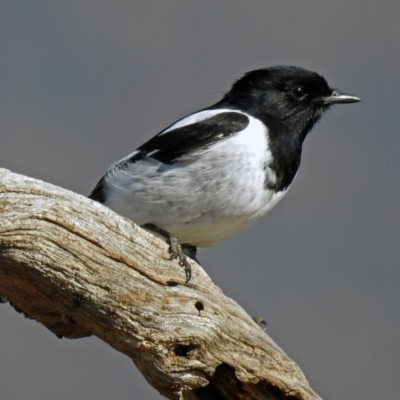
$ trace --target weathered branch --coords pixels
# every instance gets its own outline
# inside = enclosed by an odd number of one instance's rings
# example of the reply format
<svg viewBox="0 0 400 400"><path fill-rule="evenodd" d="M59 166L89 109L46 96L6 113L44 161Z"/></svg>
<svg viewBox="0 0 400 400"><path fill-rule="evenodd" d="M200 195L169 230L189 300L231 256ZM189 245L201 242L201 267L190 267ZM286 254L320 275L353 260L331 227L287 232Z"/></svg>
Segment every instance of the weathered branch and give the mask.
<svg viewBox="0 0 400 400"><path fill-rule="evenodd" d="M279 399L292 397L298 399L318 399L298 367L252 320L239 305L225 296L196 263L192 263L193 276L189 283L185 285L185 274L176 261L169 261L168 247L163 241L99 204L79 195L46 183L0 169L0 292L5 295L15 309L40 322L57 335L72 338L95 335L132 359L151 385L168 399Z"/></svg>

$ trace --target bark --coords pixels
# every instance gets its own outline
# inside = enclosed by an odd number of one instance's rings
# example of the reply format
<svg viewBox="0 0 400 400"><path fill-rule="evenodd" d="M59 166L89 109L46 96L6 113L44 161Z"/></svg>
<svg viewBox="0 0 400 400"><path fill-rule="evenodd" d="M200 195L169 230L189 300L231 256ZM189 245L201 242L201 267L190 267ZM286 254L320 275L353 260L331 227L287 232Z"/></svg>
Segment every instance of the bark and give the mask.
<svg viewBox="0 0 400 400"><path fill-rule="evenodd" d="M168 399L318 399L299 368L232 299L228 298L210 279L200 266L192 262L192 279L185 285L185 274L176 260L170 262L168 248L164 241L103 206L77 194L46 183L0 169L0 291L17 311L40 322L59 337L76 338L95 335L132 359L149 383Z"/></svg>

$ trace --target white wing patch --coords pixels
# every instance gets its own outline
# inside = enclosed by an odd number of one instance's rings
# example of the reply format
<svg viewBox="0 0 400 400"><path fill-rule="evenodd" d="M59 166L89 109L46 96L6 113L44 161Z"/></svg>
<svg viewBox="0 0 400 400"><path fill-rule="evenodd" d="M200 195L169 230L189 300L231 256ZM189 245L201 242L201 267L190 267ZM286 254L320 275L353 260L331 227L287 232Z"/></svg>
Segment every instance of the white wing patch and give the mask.
<svg viewBox="0 0 400 400"><path fill-rule="evenodd" d="M179 128L199 122L205 120L214 116L221 113L231 112L238 113L248 115L244 113L236 110L228 109L218 109L216 110L206 110L194 113L179 120L161 132L160 135L162 135L175 129Z"/></svg>
<svg viewBox="0 0 400 400"><path fill-rule="evenodd" d="M116 165L124 162L132 158L139 153L141 152L138 150L136 150L134 151L121 159L114 163L114 165Z"/></svg>

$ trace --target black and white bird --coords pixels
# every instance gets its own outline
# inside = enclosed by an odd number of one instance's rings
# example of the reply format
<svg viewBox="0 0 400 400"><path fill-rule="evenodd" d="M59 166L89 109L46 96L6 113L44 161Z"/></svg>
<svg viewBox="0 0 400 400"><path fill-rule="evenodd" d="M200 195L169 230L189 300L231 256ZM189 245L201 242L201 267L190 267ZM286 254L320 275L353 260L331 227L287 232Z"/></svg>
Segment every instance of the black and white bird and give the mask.
<svg viewBox="0 0 400 400"><path fill-rule="evenodd" d="M187 116L170 125L130 154L111 166L92 192L90 198L98 201L125 217L156 232L168 232L178 241L181 246L176 247L195 260L196 248L211 246L242 231L268 213L284 197L295 177L300 164L303 140L330 105L360 102L360 98L332 89L321 75L299 67L291 66L277 66L248 72L237 81L218 103ZM190 267L182 253L173 249L173 257L178 255L190 280Z"/></svg>

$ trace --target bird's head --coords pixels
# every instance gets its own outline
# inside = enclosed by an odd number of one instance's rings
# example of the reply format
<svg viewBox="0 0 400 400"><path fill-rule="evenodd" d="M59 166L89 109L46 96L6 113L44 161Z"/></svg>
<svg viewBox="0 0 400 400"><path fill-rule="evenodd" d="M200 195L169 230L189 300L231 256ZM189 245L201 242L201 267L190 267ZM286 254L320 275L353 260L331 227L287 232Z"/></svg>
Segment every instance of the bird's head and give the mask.
<svg viewBox="0 0 400 400"><path fill-rule="evenodd" d="M290 131L299 133L302 140L322 115L331 105L359 102L360 98L343 93L331 88L324 77L314 72L296 66L278 66L251 71L235 82L230 90L224 97L221 102L230 107L242 110L262 120L270 127L275 124L287 127Z"/></svg>

